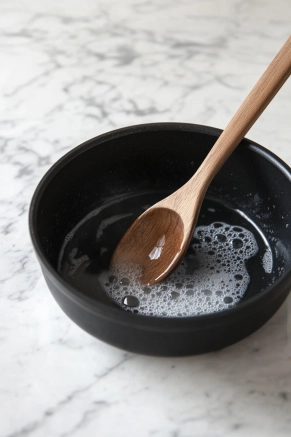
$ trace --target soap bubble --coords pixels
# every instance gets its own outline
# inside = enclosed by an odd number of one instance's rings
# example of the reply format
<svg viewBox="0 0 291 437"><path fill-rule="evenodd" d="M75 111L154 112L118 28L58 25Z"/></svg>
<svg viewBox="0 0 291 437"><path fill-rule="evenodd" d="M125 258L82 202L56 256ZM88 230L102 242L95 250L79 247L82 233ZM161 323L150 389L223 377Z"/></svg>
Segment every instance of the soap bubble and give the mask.
<svg viewBox="0 0 291 437"><path fill-rule="evenodd" d="M166 317L186 317L217 312L234 306L241 300L247 289L250 279L245 262L257 253L258 246L253 234L246 229L221 222L216 222L207 226L200 226L196 228L186 256L178 268L163 282L152 286L140 285L141 271L137 265L122 265L115 271L102 272L100 279L106 293L118 304L125 309L143 315ZM128 305L135 297L134 306ZM117 290L117 284L121 284L123 288Z"/></svg>

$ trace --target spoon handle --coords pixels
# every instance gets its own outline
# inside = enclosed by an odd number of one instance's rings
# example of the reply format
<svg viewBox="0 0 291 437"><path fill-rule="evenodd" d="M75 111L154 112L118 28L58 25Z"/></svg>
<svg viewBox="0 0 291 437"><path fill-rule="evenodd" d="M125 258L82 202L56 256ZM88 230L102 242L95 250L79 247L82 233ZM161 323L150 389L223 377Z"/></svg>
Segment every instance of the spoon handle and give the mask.
<svg viewBox="0 0 291 437"><path fill-rule="evenodd" d="M285 82L291 73L291 36L290 36L244 101L216 142L207 156L197 171L188 183L195 184L197 189L197 183L204 195L212 179L240 142Z"/></svg>

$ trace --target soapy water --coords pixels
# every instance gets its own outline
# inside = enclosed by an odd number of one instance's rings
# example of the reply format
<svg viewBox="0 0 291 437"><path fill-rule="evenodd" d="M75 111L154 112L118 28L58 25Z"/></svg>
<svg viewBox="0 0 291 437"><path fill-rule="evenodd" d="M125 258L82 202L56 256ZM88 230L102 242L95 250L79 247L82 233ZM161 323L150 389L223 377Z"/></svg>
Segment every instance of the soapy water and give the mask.
<svg viewBox="0 0 291 437"><path fill-rule="evenodd" d="M211 313L236 306L240 301L256 294L270 286L275 280L276 259L265 235L243 212L232 209L213 198L206 198L202 206L196 230L186 254L179 267L163 282L150 287L140 285L139 280L140 271L133 265L130 270L125 265L117 272L109 271L110 261L117 244L131 224L144 210L164 197L167 193L146 192L142 193L122 195L106 202L87 214L65 237L58 257L58 271L65 280L91 299L142 315L152 315L164 317L183 317Z"/></svg>
<svg viewBox="0 0 291 437"><path fill-rule="evenodd" d="M189 250L178 268L163 282L150 286L141 285L140 280L142 273L138 266L130 265L121 265L114 271L107 271L102 273L99 279L106 293L120 306L129 311L143 315L166 317L186 317L217 312L234 306L241 300L247 289L250 279L246 266L246 261L257 253L258 247L256 240L252 232L242 227L235 226L222 222L215 222L207 226L200 226L196 228Z"/></svg>

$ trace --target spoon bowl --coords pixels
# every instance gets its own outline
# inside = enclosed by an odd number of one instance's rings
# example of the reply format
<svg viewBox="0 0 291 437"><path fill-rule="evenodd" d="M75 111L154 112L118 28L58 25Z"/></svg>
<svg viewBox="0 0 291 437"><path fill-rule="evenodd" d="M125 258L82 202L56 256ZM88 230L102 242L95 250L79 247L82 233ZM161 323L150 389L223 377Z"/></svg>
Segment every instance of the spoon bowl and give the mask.
<svg viewBox="0 0 291 437"><path fill-rule="evenodd" d="M152 284L161 281L167 274L167 270L172 267L170 266L182 257L185 250L183 243L185 239L184 226L180 216L173 210L156 206L154 208L150 208L136 220L124 236L114 253L111 264L113 271L121 264L126 264L129 271L133 270L136 266L140 273L140 282L145 285ZM159 276L155 277L157 271L161 272ZM150 239L147 237L151 235Z"/></svg>

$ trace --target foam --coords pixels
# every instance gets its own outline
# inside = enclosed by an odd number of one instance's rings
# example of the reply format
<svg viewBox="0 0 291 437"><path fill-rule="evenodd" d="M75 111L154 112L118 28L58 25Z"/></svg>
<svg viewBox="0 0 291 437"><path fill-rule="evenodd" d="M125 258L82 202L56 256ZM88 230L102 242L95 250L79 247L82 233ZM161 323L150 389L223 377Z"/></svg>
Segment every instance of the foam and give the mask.
<svg viewBox="0 0 291 437"><path fill-rule="evenodd" d="M216 312L236 305L242 298L248 286L250 279L245 262L258 252L258 246L254 236L250 231L242 227L233 226L223 222L215 222L208 226L200 226L196 228L190 247L184 259L178 268L162 283L151 286L144 286L140 284L141 271L139 267L125 265L119 266L118 270L103 272L99 279L106 293L119 305L124 309L144 315L167 317L185 317Z"/></svg>
<svg viewBox="0 0 291 437"><path fill-rule="evenodd" d="M272 252L268 249L267 249L264 254L262 261L262 264L264 269L266 273L272 273L273 267L273 257Z"/></svg>
<svg viewBox="0 0 291 437"><path fill-rule="evenodd" d="M73 276L78 269L85 264L85 266L88 266L90 264L89 257L86 255L84 255L78 258L76 258L76 256L78 252L78 248L72 248L74 249L70 252L69 257L71 264L71 268L68 274L70 275L68 276Z"/></svg>
<svg viewBox="0 0 291 437"><path fill-rule="evenodd" d="M102 236L105 229L110 225L124 218L128 217L132 215L132 213L127 213L125 214L121 214L113 216L109 218L105 219L101 222L97 231L96 239L97 238L98 240Z"/></svg>

